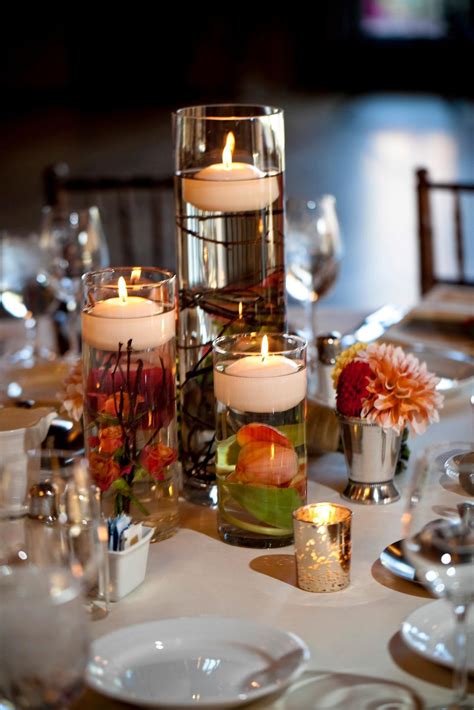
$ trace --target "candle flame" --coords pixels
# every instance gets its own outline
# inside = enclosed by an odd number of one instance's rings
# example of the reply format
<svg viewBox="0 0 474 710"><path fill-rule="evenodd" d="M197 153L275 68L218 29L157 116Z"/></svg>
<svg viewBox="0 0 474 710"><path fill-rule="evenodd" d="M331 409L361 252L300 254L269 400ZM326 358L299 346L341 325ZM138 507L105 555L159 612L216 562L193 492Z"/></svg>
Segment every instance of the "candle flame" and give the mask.
<svg viewBox="0 0 474 710"><path fill-rule="evenodd" d="M123 304L127 302L127 296L128 298L126 283L124 278L123 277L119 277L118 282L118 291L119 297Z"/></svg>
<svg viewBox="0 0 474 710"><path fill-rule="evenodd" d="M239 302L238 312L239 316L239 320L242 319L243 311L243 303L241 302Z"/></svg>
<svg viewBox="0 0 474 710"><path fill-rule="evenodd" d="M265 362L266 358L267 358L269 349L268 346L268 339L267 335L264 335L262 340L261 351L262 362Z"/></svg>
<svg viewBox="0 0 474 710"><path fill-rule="evenodd" d="M235 146L235 138L233 133L231 131L227 134L225 146L222 153L222 162L225 170L230 170L232 167L232 159Z"/></svg>
<svg viewBox="0 0 474 710"><path fill-rule="evenodd" d="M133 268L131 275L131 282L139 281L141 276L141 268Z"/></svg>

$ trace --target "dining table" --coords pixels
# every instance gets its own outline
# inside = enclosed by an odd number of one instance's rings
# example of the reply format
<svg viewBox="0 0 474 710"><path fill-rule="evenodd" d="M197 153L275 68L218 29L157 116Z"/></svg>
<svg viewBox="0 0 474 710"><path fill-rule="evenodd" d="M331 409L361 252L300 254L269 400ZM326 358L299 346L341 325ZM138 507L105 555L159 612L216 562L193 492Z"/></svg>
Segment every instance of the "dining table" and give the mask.
<svg viewBox="0 0 474 710"><path fill-rule="evenodd" d="M332 593L315 593L302 590L297 586L294 547L259 549L229 545L218 538L216 510L180 500L180 528L174 536L151 545L144 583L112 605L106 618L88 622L92 642L114 631L136 624L187 617L222 617L263 624L297 635L310 649L310 658L302 675L285 689L250 703L248 707L280 710L294 708L416 708L447 702L452 696L452 673L450 668L424 657L406 644L401 631L403 621L417 609L434 601L422 586L397 576L383 566L379 558L383 550L402 537L401 521L408 481L417 455L427 447L447 442L473 441L474 411L470 398L474 391L472 381L446 396L439 423L431 425L424 435L409 438L411 456L407 470L395 478L402 495L399 500L387 505L364 505L340 499L347 480L347 471L343 453L336 451L308 457L308 502L341 503L352 510L352 557L349 587ZM348 333L359 324L364 313L360 310L320 306L320 331L338 330ZM73 706L76 710L106 710L130 706L87 688ZM460 494L455 488L447 490L447 497L455 503ZM452 614L448 602L444 602L446 616ZM474 692L474 680L471 676L470 693Z"/></svg>
<svg viewBox="0 0 474 710"><path fill-rule="evenodd" d="M270 549L255 549L230 545L220 540L217 530L216 510L180 501L180 530L172 537L151 545L144 584L113 605L107 618L90 623L91 638L95 639L125 626L165 619L188 617L224 617L265 624L298 635L307 645L311 654L307 667L299 679L283 691L252 703L247 707L283 709L296 708L362 708L367 707L414 708L447 702L451 697L452 670L416 653L404 642L401 632L402 623L416 609L434 601L421 585L407 581L395 575L381 564L380 555L386 546L401 538L401 519L405 504L404 495L416 455L427 447L447 442L473 440L474 415L469 396L474 393L471 383L446 397L440 422L429 427L425 434L410 440L411 457L407 470L396 478L402 495L399 501L388 505L363 505L341 500L341 493L348 479L343 453L336 452L310 457L308 471L308 502L341 502L353 511L351 581L346 589L330 593L315 593L304 591L297 587L294 546ZM320 329L348 332L360 322L362 311L321 306ZM125 706L88 689L73 707L77 710L111 709ZM446 492L454 501L460 497L456 490ZM448 617L452 613L448 602L442 602ZM474 677L469 690L474 692Z"/></svg>

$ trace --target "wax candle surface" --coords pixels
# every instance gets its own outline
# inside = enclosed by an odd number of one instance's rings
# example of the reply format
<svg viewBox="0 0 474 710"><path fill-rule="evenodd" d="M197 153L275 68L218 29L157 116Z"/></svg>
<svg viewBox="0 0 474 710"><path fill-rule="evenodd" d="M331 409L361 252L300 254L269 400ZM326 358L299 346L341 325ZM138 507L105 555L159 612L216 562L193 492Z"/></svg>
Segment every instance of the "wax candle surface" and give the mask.
<svg viewBox="0 0 474 710"><path fill-rule="evenodd" d="M145 298L134 296L130 296L125 300L119 297L104 300L97 303L90 309L82 313L82 333L83 339L89 346L104 350L117 350L119 341L125 346L131 338L133 350L141 350L162 345L175 335L175 309L165 310L161 304Z"/></svg>
<svg viewBox="0 0 474 710"><path fill-rule="evenodd" d="M183 197L185 201L204 211L233 212L253 211L263 209L276 200L279 195L278 181L275 175L266 176L262 171L252 164L240 162L232 162L232 155L235 142L233 134L229 133L227 137L226 144L222 154L222 163L211 164L201 170L192 178L183 178Z"/></svg>
<svg viewBox="0 0 474 710"><path fill-rule="evenodd" d="M215 370L214 375L214 385L216 398L225 405L241 411L260 413L285 411L299 404L306 397L306 368L301 367L301 362L290 359L281 355L274 355L270 354L264 358L260 355L249 355L233 362L226 367L224 371Z"/></svg>

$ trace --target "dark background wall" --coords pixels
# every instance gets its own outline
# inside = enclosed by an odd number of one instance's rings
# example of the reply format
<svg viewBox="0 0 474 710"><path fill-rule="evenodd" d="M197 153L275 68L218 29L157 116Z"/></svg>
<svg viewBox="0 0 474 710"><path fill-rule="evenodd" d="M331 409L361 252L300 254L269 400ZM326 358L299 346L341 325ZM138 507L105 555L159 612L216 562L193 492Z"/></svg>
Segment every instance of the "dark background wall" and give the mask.
<svg viewBox="0 0 474 710"><path fill-rule="evenodd" d="M239 96L243 87L257 83L306 92L396 90L434 91L451 95L473 95L474 83L465 75L472 70L474 39L474 4L469 0L431 0L432 7L439 6L443 25L442 33L432 37L371 37L364 26L364 17L377 14L370 3L356 0L319 0L313 4L287 3L277 13L267 3L209 4L167 3L166 12L162 5L151 6L142 2L112 7L75 5L52 9L45 4L18 11L8 10L2 28L0 84L4 112L57 102L87 109L90 105L114 107L140 105L163 106L183 102L229 100Z"/></svg>

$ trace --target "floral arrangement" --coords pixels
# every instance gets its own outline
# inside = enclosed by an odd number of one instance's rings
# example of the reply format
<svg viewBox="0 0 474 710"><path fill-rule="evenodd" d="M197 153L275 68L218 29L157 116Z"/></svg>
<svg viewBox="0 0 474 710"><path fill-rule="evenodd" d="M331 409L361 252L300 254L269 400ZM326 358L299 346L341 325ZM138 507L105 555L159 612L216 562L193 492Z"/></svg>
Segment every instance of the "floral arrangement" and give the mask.
<svg viewBox="0 0 474 710"><path fill-rule="evenodd" d="M150 479L165 485L169 476L166 468L177 459L177 449L162 442L174 417L175 401L174 372L161 358L160 364L146 365L142 359L132 361L132 350L130 344L125 348L119 347L118 352L109 354L104 362L91 367L83 382L83 363L79 358L65 380L63 392L58 395L62 402L61 407L73 420L80 421L84 416L84 421L90 471L92 477L103 494L110 489L114 496L114 513L131 512L131 505L135 507L134 515L148 516L151 512L135 493L135 484Z"/></svg>
<svg viewBox="0 0 474 710"><path fill-rule="evenodd" d="M333 380L336 391L336 407L338 412L344 416L362 418L385 429L392 429L400 435L407 427L415 434L422 434L429 424L440 421L438 411L443 405L443 395L436 390L439 379L427 370L426 364L421 362L412 354L406 354L401 347L396 347L390 344L371 344L357 343L342 353L337 360L333 372Z"/></svg>
<svg viewBox="0 0 474 710"><path fill-rule="evenodd" d="M84 392L83 387L82 360L79 358L70 369L65 379L62 391L57 394L57 398L60 402L60 410L76 422L80 422L83 415L83 402Z"/></svg>

